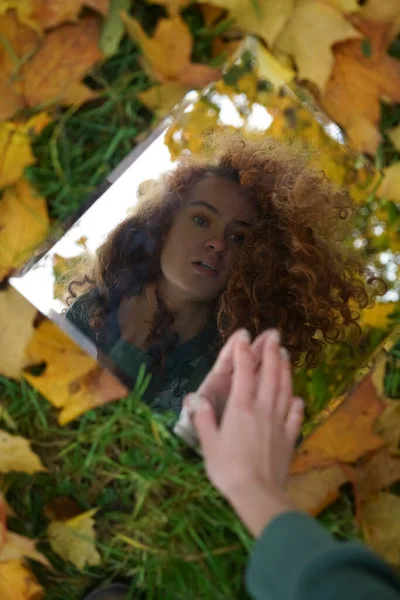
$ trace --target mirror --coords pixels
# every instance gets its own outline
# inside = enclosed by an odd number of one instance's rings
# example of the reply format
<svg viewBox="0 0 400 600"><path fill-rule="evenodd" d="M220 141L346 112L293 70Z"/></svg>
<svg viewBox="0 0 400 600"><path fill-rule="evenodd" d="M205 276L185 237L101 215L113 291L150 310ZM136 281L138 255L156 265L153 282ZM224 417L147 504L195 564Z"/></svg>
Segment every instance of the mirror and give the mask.
<svg viewBox="0 0 400 600"><path fill-rule="evenodd" d="M326 237L329 218L347 217L346 196L332 191L327 177L338 187L346 186L353 198L365 193L374 181L374 170L363 158L355 156L346 146L340 129L317 111L305 93L285 84L285 72L257 42L249 37L225 71L222 79L200 92L190 92L169 118L110 175L100 194L58 240L51 240L21 273L11 279L11 284L42 312L75 338L87 351L112 367L125 384L133 385L142 363L153 376L143 399L156 411L172 410L179 415L185 394L197 389L214 362L223 341L238 327L246 326L254 336L269 327L278 325L284 330L284 340L295 362L304 352L315 353L321 342L310 339L318 326L301 303L302 285L314 286L316 296L323 292L318 277L328 265L328 256L334 245ZM362 244L362 231L348 233L345 243L349 247ZM324 203L337 208L324 209Z"/></svg>

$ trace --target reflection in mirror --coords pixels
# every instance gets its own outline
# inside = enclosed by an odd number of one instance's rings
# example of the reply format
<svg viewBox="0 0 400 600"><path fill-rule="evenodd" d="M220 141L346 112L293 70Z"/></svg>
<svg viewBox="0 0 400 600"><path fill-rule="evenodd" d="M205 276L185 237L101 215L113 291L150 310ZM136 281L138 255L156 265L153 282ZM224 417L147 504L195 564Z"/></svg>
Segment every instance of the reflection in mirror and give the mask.
<svg viewBox="0 0 400 600"><path fill-rule="evenodd" d="M246 327L254 338L267 328L278 327L293 364L312 366L326 343L337 341L356 325L357 308L366 306L379 274L376 269L367 269L358 251L352 221L352 197L374 185L374 170L349 152L337 127L283 84L283 80L266 69L261 49L254 49L251 41L221 79L186 106L170 125L31 270L11 282L38 308L74 333L90 352L109 359L125 382L132 386L143 363L152 376L144 398L155 410L180 412L184 395L197 389L214 362L221 346L237 327ZM339 190L346 185L351 195Z"/></svg>

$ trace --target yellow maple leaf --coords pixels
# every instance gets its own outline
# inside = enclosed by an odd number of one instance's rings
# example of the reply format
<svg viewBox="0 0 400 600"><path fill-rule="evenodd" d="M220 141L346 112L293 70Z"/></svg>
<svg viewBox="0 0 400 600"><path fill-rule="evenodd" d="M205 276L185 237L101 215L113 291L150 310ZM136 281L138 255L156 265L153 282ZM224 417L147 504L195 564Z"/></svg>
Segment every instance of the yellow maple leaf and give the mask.
<svg viewBox="0 0 400 600"><path fill-rule="evenodd" d="M20 266L27 260L38 245L46 239L49 228L49 219L46 201L41 197L37 195L35 190L28 181L21 179L13 186L6 189L0 204L0 280L7 276L12 270Z"/></svg>
<svg viewBox="0 0 400 600"><path fill-rule="evenodd" d="M207 3L213 5L227 9L230 16L236 18L236 24L240 29L249 33L258 35L267 41L269 46L273 45L288 19L295 4L294 0L265 0L255 3L250 0L207 0Z"/></svg>
<svg viewBox="0 0 400 600"><path fill-rule="evenodd" d="M2 341L0 348L0 372L3 376L16 379L20 377L23 368L29 363L25 352L25 348L33 334L33 324L37 311L23 296L13 288L10 285L6 290L0 291L0 326Z"/></svg>
<svg viewBox="0 0 400 600"><path fill-rule="evenodd" d="M359 512L359 518L363 534L368 545L389 562L397 566L400 564L400 497L390 493L385 492L381 492L363 505Z"/></svg>
<svg viewBox="0 0 400 600"><path fill-rule="evenodd" d="M60 556L64 561L68 561L75 565L77 569L82 570L88 565L94 566L101 564L101 557L95 546L95 535L93 515L97 512L97 509L92 509L66 521L53 521L48 528L48 534L49 542L54 552Z"/></svg>
<svg viewBox="0 0 400 600"><path fill-rule="evenodd" d="M26 103L31 107L41 104L58 102L68 96L68 91L75 82L80 80L95 63L102 59L103 55L99 48L98 44L100 33L100 28L98 20L95 16L89 16L80 19L77 24L65 24L53 30L46 36L42 45L37 53L24 66L23 92Z"/></svg>
<svg viewBox="0 0 400 600"><path fill-rule="evenodd" d="M30 474L46 470L42 464L38 456L31 450L29 441L21 436L11 435L4 430L0 430L0 473L7 473L13 471L24 472Z"/></svg>
<svg viewBox="0 0 400 600"><path fill-rule="evenodd" d="M8 561L0 564L0 596L2 600L42 600L44 597L44 590L39 584L31 570L27 567L19 560Z"/></svg>
<svg viewBox="0 0 400 600"><path fill-rule="evenodd" d="M140 45L144 56L144 66L149 74L162 82L173 81L179 81L188 86L203 87L212 80L218 79L221 73L220 69L215 69L205 65L191 62L191 55L193 47L193 38L187 25L179 15L166 19L160 19L152 37L148 37L139 22L134 18L128 15L126 11L121 11L121 17L126 27L129 36Z"/></svg>
<svg viewBox="0 0 400 600"><path fill-rule="evenodd" d="M384 176L379 187L376 194L380 197L388 198L388 199L400 201L400 162L396 162L382 170L383 172Z"/></svg>
<svg viewBox="0 0 400 600"><path fill-rule="evenodd" d="M274 50L285 52L291 56L297 66L299 79L304 79L314 82L323 91L331 73L334 62L334 55L332 51L332 44L351 38L358 38L362 35L347 21L343 15L332 6L320 0L299 0L296 4L287 23L281 33L274 46Z"/></svg>
<svg viewBox="0 0 400 600"><path fill-rule="evenodd" d="M106 403L126 396L128 391L111 373L99 367L95 359L90 356L52 322L44 321L39 325L26 349L27 356L31 363L46 363L46 369L39 375L24 373L25 379L31 384L57 408L62 408L58 418L59 423L63 425L76 418L88 410Z"/></svg>
<svg viewBox="0 0 400 600"><path fill-rule="evenodd" d="M396 306L396 302L389 302L385 303L381 302L380 303L376 303L374 307L365 309L362 312L360 323L361 326L368 326L383 329L389 326L388 316L393 313Z"/></svg>
<svg viewBox="0 0 400 600"><path fill-rule="evenodd" d="M170 81L168 82L153 86L144 92L139 93L138 96L141 102L150 110L156 113L160 118L168 115L176 104L177 104L183 99L189 88L178 81Z"/></svg>

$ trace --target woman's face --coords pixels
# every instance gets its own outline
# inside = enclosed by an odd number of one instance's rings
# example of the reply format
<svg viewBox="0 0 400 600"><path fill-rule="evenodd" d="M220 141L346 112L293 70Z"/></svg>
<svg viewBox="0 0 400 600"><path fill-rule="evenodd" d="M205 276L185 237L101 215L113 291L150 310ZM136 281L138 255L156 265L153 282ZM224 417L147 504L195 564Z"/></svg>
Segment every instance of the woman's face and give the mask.
<svg viewBox="0 0 400 600"><path fill-rule="evenodd" d="M208 176L192 187L188 194L188 202L177 214L165 241L161 255L161 269L168 291L177 298L201 301L213 301L225 289L232 264L236 254L251 231L254 214L250 202L244 197L238 184L231 180L215 176Z"/></svg>

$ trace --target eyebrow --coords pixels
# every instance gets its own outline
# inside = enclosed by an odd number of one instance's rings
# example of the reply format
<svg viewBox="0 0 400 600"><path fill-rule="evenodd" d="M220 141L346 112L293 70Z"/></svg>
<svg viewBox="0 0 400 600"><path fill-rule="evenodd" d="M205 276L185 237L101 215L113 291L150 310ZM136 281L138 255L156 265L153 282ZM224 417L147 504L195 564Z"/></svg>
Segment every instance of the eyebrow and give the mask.
<svg viewBox="0 0 400 600"><path fill-rule="evenodd" d="M189 206L202 206L206 207L209 211L216 215L220 216L221 214L219 210L215 207L209 203L204 201L194 201L189 204ZM237 224L250 228L251 227L250 223L247 222L243 220L235 220L234 222Z"/></svg>

